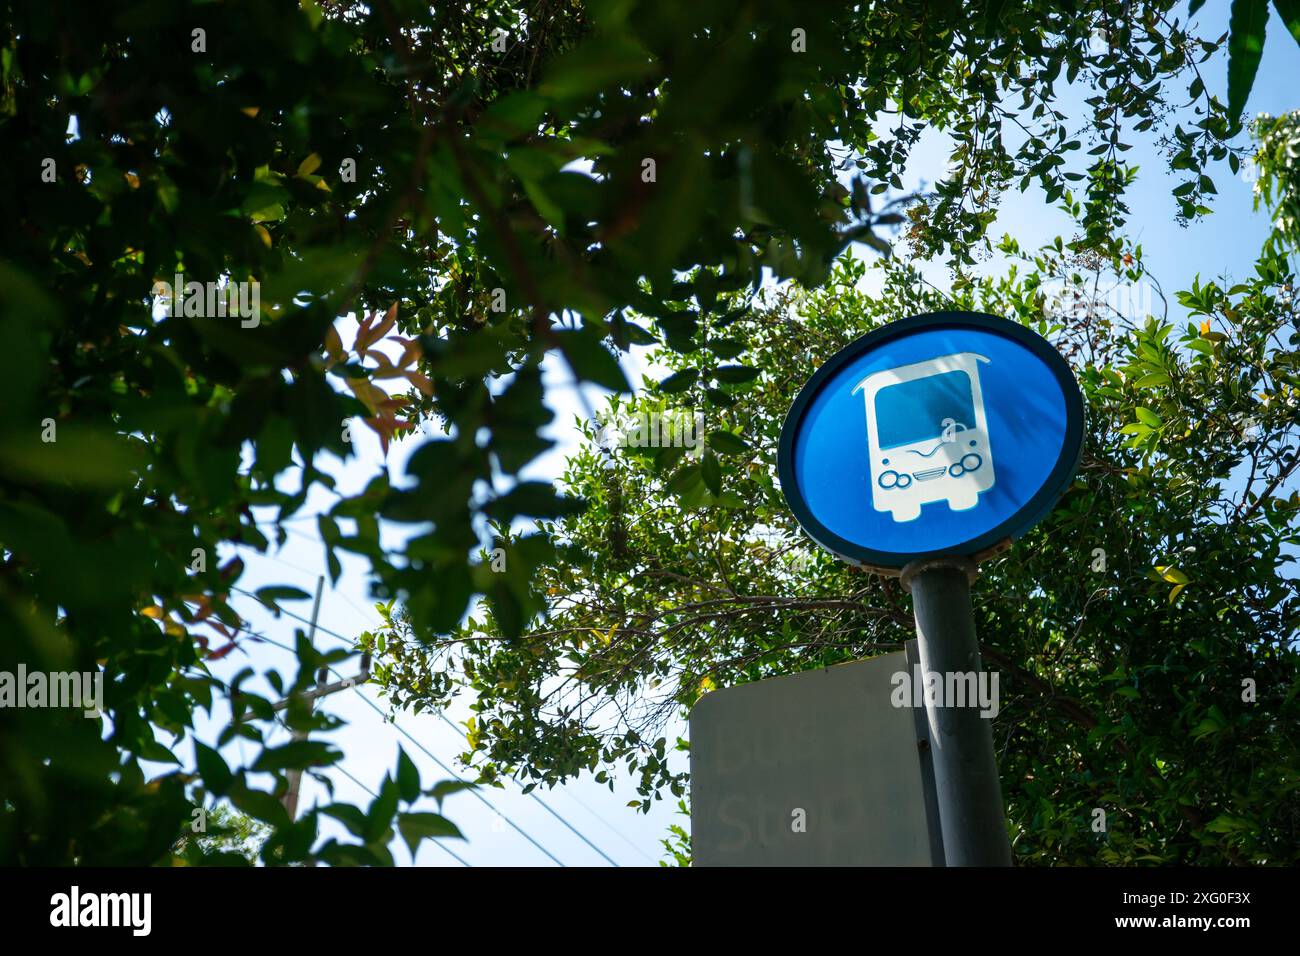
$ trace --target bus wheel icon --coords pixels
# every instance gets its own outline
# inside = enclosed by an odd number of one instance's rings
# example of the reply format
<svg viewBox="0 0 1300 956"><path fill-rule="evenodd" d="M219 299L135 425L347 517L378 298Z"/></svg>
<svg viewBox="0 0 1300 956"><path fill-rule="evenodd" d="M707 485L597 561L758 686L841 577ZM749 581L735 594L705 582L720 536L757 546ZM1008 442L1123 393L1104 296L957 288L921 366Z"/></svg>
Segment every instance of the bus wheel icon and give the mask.
<svg viewBox="0 0 1300 956"><path fill-rule="evenodd" d="M980 495L995 485L995 475L978 367L990 360L976 353L964 352L871 373L852 389L864 393L867 437L871 474L870 486L874 510L890 513L895 522L909 522L920 517L923 504L945 500L952 511L965 511L978 506Z"/></svg>

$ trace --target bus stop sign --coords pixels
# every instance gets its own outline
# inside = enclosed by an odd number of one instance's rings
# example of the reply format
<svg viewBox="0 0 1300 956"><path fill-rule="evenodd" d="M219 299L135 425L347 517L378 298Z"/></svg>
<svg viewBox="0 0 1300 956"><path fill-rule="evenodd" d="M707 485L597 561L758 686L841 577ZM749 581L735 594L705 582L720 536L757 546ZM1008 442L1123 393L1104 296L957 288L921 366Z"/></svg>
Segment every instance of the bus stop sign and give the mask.
<svg viewBox="0 0 1300 956"><path fill-rule="evenodd" d="M798 395L784 423L777 460L781 486L790 508L806 532L819 544L851 563L896 570L917 559L954 555L976 556L1021 535L1050 511L1075 474L1082 450L1083 402L1069 365L1045 339L1022 325L984 313L937 312L894 321L853 342L820 367Z"/></svg>

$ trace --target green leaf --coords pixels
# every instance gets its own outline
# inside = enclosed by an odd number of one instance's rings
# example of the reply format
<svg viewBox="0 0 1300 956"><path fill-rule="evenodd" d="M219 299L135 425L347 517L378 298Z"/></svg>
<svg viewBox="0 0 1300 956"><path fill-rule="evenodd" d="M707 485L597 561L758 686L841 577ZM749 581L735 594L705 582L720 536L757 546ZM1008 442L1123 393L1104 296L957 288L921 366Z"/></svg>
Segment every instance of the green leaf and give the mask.
<svg viewBox="0 0 1300 956"><path fill-rule="evenodd" d="M195 747L197 769L202 777L206 790L218 796L224 796L228 791L234 776L225 761L217 751L196 740Z"/></svg>
<svg viewBox="0 0 1300 956"><path fill-rule="evenodd" d="M480 117L480 126L490 135L504 140L535 131L545 111L546 99L532 90L519 90L496 100Z"/></svg>
<svg viewBox="0 0 1300 956"><path fill-rule="evenodd" d="M556 59L546 74L538 91L544 96L557 99L586 96L611 86L631 84L647 74L652 68L652 60L648 53L627 34L622 33L609 36L598 36L590 39Z"/></svg>
<svg viewBox="0 0 1300 956"><path fill-rule="evenodd" d="M719 388L713 387L705 388L705 395L707 400L712 404L721 408L726 408L733 407L737 402L736 398Z"/></svg>
<svg viewBox="0 0 1300 956"><path fill-rule="evenodd" d="M1158 429L1162 427L1163 423L1160 417L1153 411L1144 407L1138 407L1135 409L1138 420L1152 429Z"/></svg>
<svg viewBox="0 0 1300 956"><path fill-rule="evenodd" d="M1274 6L1282 21L1297 43L1300 44L1300 0L1274 0Z"/></svg>
<svg viewBox="0 0 1300 956"><path fill-rule="evenodd" d="M386 777L381 786L379 794L372 802L366 816L365 841L372 842L379 839L391 828L394 815L397 811L400 795L397 784L390 777Z"/></svg>
<svg viewBox="0 0 1300 956"><path fill-rule="evenodd" d="M554 484L544 482L519 482L513 489L483 507L484 513L494 519L505 521L521 515L532 517L550 518L579 513L584 509L584 502L580 499L557 496Z"/></svg>
<svg viewBox="0 0 1300 956"><path fill-rule="evenodd" d="M269 607L279 610L279 601L295 601L311 599L312 595L305 591L295 587L287 586L270 586L258 589L256 593L258 600Z"/></svg>
<svg viewBox="0 0 1300 956"><path fill-rule="evenodd" d="M360 838L364 838L367 822L364 813L354 805L336 803L319 808L319 812L336 819L343 823L352 834Z"/></svg>
<svg viewBox="0 0 1300 956"><path fill-rule="evenodd" d="M34 436L20 441L11 434L0 437L0 470L22 478L80 486L108 488L130 486L133 470L140 465L135 449L120 436L70 423L59 423L57 441L44 444Z"/></svg>
<svg viewBox="0 0 1300 956"><path fill-rule="evenodd" d="M1181 571L1176 568L1170 567L1158 567L1157 570L1166 582L1185 585L1189 583L1190 579Z"/></svg>
<svg viewBox="0 0 1300 956"><path fill-rule="evenodd" d="M299 769L315 766L326 766L337 762L343 754L326 741L295 740L275 748L264 749L250 769L259 772L271 772L287 769Z"/></svg>
<svg viewBox="0 0 1300 956"><path fill-rule="evenodd" d="M741 455L750 452L751 448L743 439L731 432L722 430L716 430L709 433L706 439L707 444L712 448L722 454Z"/></svg>
<svg viewBox="0 0 1300 956"><path fill-rule="evenodd" d="M620 348L626 351L630 345L650 345L657 344L659 340L654 334L638 324L627 319L621 313L610 319L610 327L611 335Z"/></svg>
<svg viewBox="0 0 1300 956"><path fill-rule="evenodd" d="M680 497L687 494L702 482L701 468L698 463L688 463L678 470L666 484L667 491Z"/></svg>
<svg viewBox="0 0 1300 956"><path fill-rule="evenodd" d="M1247 819L1226 814L1221 814L1205 826L1206 831L1229 834L1236 832L1256 829L1256 825Z"/></svg>
<svg viewBox="0 0 1300 956"><path fill-rule="evenodd" d="M456 825L439 814L428 812L402 813L398 818L398 828L413 857L421 841L427 838L443 838L464 839L463 835Z"/></svg>
<svg viewBox="0 0 1300 956"><path fill-rule="evenodd" d="M722 488L721 470L719 460L712 450L705 453L701 462L701 475L705 485L713 495L721 495Z"/></svg>
<svg viewBox="0 0 1300 956"><path fill-rule="evenodd" d="M269 793L248 788L241 779L232 787L229 797L235 807L250 816L279 828L289 826L291 822L285 809L280 801Z"/></svg>
<svg viewBox="0 0 1300 956"><path fill-rule="evenodd" d="M694 368L688 368L675 373L658 383L659 390L669 394L684 392L699 379L699 370Z"/></svg>
<svg viewBox="0 0 1300 956"><path fill-rule="evenodd" d="M564 331L555 333L555 337L578 378L617 392L627 391L629 387L626 377L616 357L602 343L598 335L588 328L577 331Z"/></svg>
<svg viewBox="0 0 1300 956"><path fill-rule="evenodd" d="M541 183L534 179L526 178L521 180L524 191L539 215L561 235L565 235L565 213L563 207L549 195Z"/></svg>
<svg viewBox="0 0 1300 956"><path fill-rule="evenodd" d="M739 384L751 381L761 374L760 370L752 367L735 365L718 366L712 373L718 382L730 384Z"/></svg>
<svg viewBox="0 0 1300 956"><path fill-rule="evenodd" d="M1169 375L1163 371L1156 371L1147 373L1135 381L1135 386L1139 388L1153 388L1169 384L1170 380Z"/></svg>
<svg viewBox="0 0 1300 956"><path fill-rule="evenodd" d="M1213 734L1221 732L1223 728L1219 723L1209 718L1204 718L1192 732L1192 736L1198 739Z"/></svg>
<svg viewBox="0 0 1300 956"><path fill-rule="evenodd" d="M1235 123L1245 109L1263 52L1268 11L1267 0L1233 0L1231 10L1228 47L1229 56L1228 73L1228 112Z"/></svg>
<svg viewBox="0 0 1300 956"><path fill-rule="evenodd" d="M453 793L475 789L477 785L473 782L453 779L441 781L429 790L425 791L426 795L433 797L440 806L445 798Z"/></svg>
<svg viewBox="0 0 1300 956"><path fill-rule="evenodd" d="M735 339L722 338L709 341L706 346L717 358L725 360L733 359L745 352L746 348L744 343Z"/></svg>
<svg viewBox="0 0 1300 956"><path fill-rule="evenodd" d="M152 737L152 732L146 729L145 736L140 742L137 752L145 759L162 763L173 763L180 764L180 760L165 746Z"/></svg>
<svg viewBox="0 0 1300 956"><path fill-rule="evenodd" d="M397 774L397 783L402 800L408 803L414 802L420 795L420 780L418 768L399 744L399 752Z"/></svg>
<svg viewBox="0 0 1300 956"><path fill-rule="evenodd" d="M392 866L391 856L386 849L354 844L343 844L331 841L318 852L320 860L332 867L341 867L350 866L359 867Z"/></svg>

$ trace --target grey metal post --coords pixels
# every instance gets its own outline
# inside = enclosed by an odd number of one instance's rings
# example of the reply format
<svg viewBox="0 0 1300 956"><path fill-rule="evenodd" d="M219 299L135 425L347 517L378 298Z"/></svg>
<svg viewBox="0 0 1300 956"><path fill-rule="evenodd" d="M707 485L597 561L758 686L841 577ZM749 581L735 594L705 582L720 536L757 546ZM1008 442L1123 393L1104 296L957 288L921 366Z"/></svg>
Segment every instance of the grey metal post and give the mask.
<svg viewBox="0 0 1300 956"><path fill-rule="evenodd" d="M1011 866L1011 858L989 718L981 717L979 706L949 707L943 699L933 706L927 696L926 708L945 859L948 866ZM935 672L944 677L952 673L978 673L982 670L971 605L970 584L975 575L975 562L962 558L946 558L914 562L902 570L901 583L912 592L922 675Z"/></svg>

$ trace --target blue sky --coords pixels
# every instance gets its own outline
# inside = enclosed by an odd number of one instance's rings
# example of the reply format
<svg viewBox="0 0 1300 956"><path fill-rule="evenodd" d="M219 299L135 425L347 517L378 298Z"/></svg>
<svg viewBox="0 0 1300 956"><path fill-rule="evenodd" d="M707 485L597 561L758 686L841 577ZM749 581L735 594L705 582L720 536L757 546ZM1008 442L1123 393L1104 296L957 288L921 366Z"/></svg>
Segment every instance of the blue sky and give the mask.
<svg viewBox="0 0 1300 956"><path fill-rule="evenodd" d="M1219 190L1212 215L1188 228L1177 227L1171 180L1149 133L1125 137L1135 145L1128 158L1141 166L1138 184L1130 193L1129 234L1143 245L1147 264L1171 298L1171 318L1182 315L1171 293L1190 284L1193 276L1246 275L1267 232L1267 218L1252 211L1251 186L1244 176L1232 176L1226 165L1210 172ZM377 701L373 688L334 694L322 706L348 725L326 736L346 754L341 769L328 770L339 799L365 806L371 797L342 770L371 789L395 766L399 741L419 767L426 786L450 776L433 758L458 771L456 756L465 746L457 731L435 716L398 715L397 724L420 742L426 754L366 704ZM450 841L446 845L471 865L555 865L551 859L502 819L508 818L565 865L608 865L604 859L537 802L510 786L481 791L495 810L467 794L452 795L443 810L467 834L468 842ZM686 822L676 815L674 801L666 799L647 816L625 806L636 793L623 783L612 792L586 778L553 791L537 791L545 804L620 865L648 865L662 856L659 842L671 822ZM313 515L331 506L333 496L317 491L289 527L286 546L265 557L242 548L247 570L238 584L247 591L271 584L291 584L311 593L324 561ZM1295 108L1300 49L1274 17L1248 111L1279 113ZM336 587L324 592L319 624L347 640L380 621L368 596L366 562L341 552L344 572ZM564 456L578 446L575 419L585 417L584 406L564 371L551 364L547 367L548 403L557 416L550 432L558 447L529 467L527 477L553 479L562 471ZM1073 231L1065 215L1046 206L1040 192L1004 195L993 235L1009 232L1028 249ZM385 462L373 432L354 429L356 457L345 463L327 461L343 493L360 490L380 466L400 481L406 458L422 440L418 434L394 446ZM212 668L223 679L251 664L259 673L273 667L290 677L296 665L292 654L268 644L247 644ZM941 178L948 153L943 136L927 134L916 152L905 183L908 188ZM275 641L291 646L299 623L287 617L275 618L251 598L239 597L233 602L255 630ZM414 861L399 839L392 848L399 864L460 866L460 862L426 840ZM1206 35L1227 29L1227 0L1211 0L1196 15ZM1211 90L1226 99L1226 67L1221 56L1201 68ZM214 719L199 720L198 738L212 743L229 717L219 705ZM317 783L304 779L302 806L328 800ZM639 354L625 362L631 379L636 384L649 367ZM941 265L925 266L926 276L942 287L947 281ZM1083 111L1068 108L1082 97L1073 93L1062 98L1066 112L1083 120ZM237 743L223 750L231 765L244 762ZM303 618L310 614L310 600L285 605ZM319 647L342 646L339 639L321 632L316 639ZM599 389L584 389L592 408L602 406ZM344 342L350 342L356 322L339 323ZM686 729L680 723L665 730L670 741ZM463 708L447 715L456 723L468 716ZM399 541L395 529L385 529L386 541ZM271 741L284 742L288 733L280 728ZM855 253L874 260L874 253L862 247ZM1001 268L995 260L984 268Z"/></svg>

